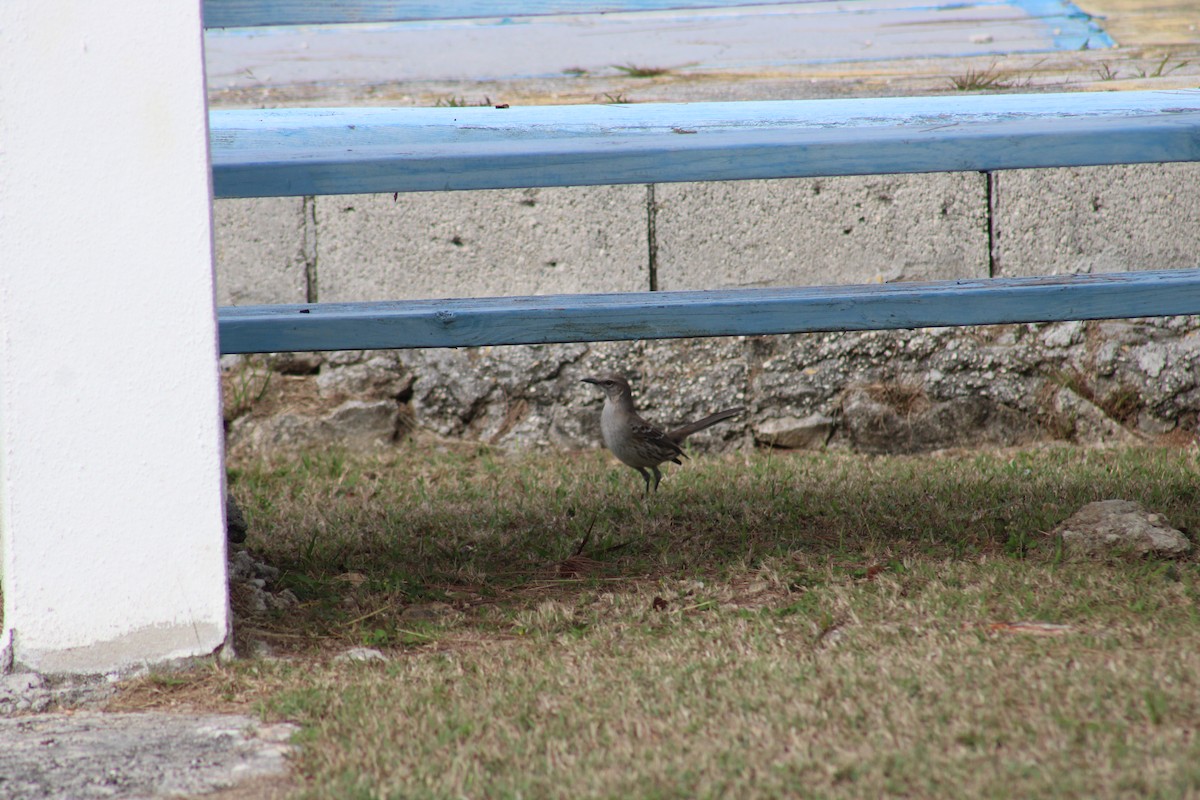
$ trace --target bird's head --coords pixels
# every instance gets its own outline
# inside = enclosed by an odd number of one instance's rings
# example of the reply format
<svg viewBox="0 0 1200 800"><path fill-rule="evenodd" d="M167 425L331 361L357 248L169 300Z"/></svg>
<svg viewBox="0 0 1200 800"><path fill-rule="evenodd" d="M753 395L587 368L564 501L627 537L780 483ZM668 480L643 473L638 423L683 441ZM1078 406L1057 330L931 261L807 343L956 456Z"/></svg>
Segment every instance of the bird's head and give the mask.
<svg viewBox="0 0 1200 800"><path fill-rule="evenodd" d="M582 382L589 383L597 386L604 391L606 396L615 400L623 395L631 396L631 389L627 380L622 376L614 373L583 378Z"/></svg>

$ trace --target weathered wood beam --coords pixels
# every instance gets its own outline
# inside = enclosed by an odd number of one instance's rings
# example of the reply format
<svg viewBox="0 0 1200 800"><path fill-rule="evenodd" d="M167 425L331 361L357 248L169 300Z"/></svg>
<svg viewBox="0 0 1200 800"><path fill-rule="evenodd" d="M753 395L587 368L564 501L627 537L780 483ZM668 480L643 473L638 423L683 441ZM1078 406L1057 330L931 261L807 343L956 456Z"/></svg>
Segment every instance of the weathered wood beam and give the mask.
<svg viewBox="0 0 1200 800"><path fill-rule="evenodd" d="M508 108L384 108L217 110L210 114L214 186L217 197L289 196L313 194L367 193L959 171L1200 160L1200 90L675 104L551 106Z"/></svg>
<svg viewBox="0 0 1200 800"><path fill-rule="evenodd" d="M229 307L218 310L221 353L470 346L766 334L1134 317L1200 313L1200 273L1200 269L1063 276L819 287L544 296Z"/></svg>

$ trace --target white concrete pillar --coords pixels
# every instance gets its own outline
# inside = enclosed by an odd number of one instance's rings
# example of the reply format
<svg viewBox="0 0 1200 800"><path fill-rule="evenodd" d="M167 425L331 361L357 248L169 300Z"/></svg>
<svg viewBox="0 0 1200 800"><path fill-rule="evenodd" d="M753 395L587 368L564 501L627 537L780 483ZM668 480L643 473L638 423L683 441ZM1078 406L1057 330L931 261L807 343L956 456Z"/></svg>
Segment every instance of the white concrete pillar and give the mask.
<svg viewBox="0 0 1200 800"><path fill-rule="evenodd" d="M15 666L50 673L96 673L212 652L224 643L228 630L221 438L200 2L1 0L0 5L0 549L4 603L0 657Z"/></svg>

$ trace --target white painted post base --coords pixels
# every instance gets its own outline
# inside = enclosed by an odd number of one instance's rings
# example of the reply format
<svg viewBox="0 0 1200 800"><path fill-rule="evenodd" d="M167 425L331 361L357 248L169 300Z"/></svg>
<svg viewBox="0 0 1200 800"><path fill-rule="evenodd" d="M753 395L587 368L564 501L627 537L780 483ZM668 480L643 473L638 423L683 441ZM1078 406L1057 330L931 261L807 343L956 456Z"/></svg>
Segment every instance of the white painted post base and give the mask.
<svg viewBox="0 0 1200 800"><path fill-rule="evenodd" d="M199 1L136 0L112 3L3 0L0 4L0 557L4 618L0 646L11 667L49 673L103 673L216 651L228 637L222 446L214 302L207 130Z"/></svg>

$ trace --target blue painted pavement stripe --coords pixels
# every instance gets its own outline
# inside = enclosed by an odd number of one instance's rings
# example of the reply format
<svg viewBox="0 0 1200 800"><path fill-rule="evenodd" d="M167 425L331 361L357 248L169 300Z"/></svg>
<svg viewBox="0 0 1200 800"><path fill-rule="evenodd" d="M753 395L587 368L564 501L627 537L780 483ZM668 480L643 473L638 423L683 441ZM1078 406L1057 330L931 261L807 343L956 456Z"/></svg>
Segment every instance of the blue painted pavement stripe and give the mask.
<svg viewBox="0 0 1200 800"><path fill-rule="evenodd" d="M1016 6L1024 10L1030 17L1044 21L1053 35L1054 49L1060 50L1109 49L1117 44L1100 26L1097 20L1072 3L1061 0L1008 0Z"/></svg>

